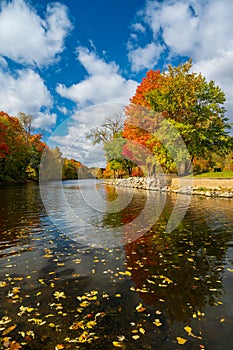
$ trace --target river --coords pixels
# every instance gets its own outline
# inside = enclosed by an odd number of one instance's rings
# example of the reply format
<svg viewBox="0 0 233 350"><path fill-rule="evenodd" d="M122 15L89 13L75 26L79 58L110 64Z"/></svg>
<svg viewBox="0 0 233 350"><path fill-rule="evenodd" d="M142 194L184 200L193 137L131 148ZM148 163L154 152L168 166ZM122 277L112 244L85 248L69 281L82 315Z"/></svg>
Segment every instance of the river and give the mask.
<svg viewBox="0 0 233 350"><path fill-rule="evenodd" d="M229 350L233 348L233 232L232 199L192 197L183 197L183 202L177 202L177 195L111 187L94 180L78 180L59 183L54 182L40 186L36 184L0 186L0 348L45 350L72 349L162 349L170 350L182 348L189 349ZM167 223L176 204L184 217L174 230L167 230Z"/></svg>

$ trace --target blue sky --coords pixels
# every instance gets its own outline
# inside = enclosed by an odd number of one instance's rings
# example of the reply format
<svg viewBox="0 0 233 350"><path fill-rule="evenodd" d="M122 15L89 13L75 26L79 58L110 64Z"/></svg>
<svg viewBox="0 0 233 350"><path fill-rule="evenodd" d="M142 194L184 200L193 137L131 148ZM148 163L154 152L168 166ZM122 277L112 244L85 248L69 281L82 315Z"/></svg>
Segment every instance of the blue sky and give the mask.
<svg viewBox="0 0 233 350"><path fill-rule="evenodd" d="M0 110L16 116L21 112L32 114L35 130L44 130L45 137L51 144L60 146L64 154L75 158L89 165L103 165L103 156L100 148L94 149L91 144L85 141L85 134L91 128L100 124L106 116L110 116L123 108L135 92L136 88L149 69L166 69L168 63L176 65L192 57L194 65L193 70L201 73L218 84L227 95L227 115L233 122L233 56L233 29L232 22L233 0L167 0L163 1L149 0L70 0L54 2L42 0L20 0L0 1Z"/></svg>

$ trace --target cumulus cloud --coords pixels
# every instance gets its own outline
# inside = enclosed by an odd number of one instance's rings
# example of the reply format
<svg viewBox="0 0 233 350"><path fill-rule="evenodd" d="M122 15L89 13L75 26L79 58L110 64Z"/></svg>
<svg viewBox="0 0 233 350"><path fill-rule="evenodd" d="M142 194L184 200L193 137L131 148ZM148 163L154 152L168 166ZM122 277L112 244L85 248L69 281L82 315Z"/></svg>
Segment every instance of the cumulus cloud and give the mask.
<svg viewBox="0 0 233 350"><path fill-rule="evenodd" d="M163 51L163 47L152 42L152 43L147 44L144 48L139 47L130 51L128 56L129 60L131 63L131 67L133 71L138 72L146 68L150 68L155 66L154 65L158 62L161 52Z"/></svg>
<svg viewBox="0 0 233 350"><path fill-rule="evenodd" d="M141 20L143 26L147 25L147 42L143 42L137 41L137 47L133 46L129 47L129 52L128 56L133 70L154 69L160 56L164 55L165 49L169 61L164 63L172 63L172 59L176 57L176 63L179 56L188 57L192 57L194 64L194 69L203 74L209 79L215 80L216 84L220 86L226 94L227 98L228 116L233 115L233 97L232 88L233 74L232 63L233 41L233 31L232 20L233 4L232 0L214 0L208 1L194 0L168 0L163 2L156 0L148 0L144 9L138 15L136 25ZM143 66L143 59L140 60L140 53L147 52L149 47L153 42L156 46L159 41L161 45L159 50L154 58L152 54Z"/></svg>
<svg viewBox="0 0 233 350"><path fill-rule="evenodd" d="M122 112L123 107L129 103L129 100L135 92L138 83L133 80L126 80L120 73L118 65L113 62L107 63L102 59L97 56L95 52L90 51L83 47L78 47L77 52L77 59L85 69L87 73L87 77L80 82L69 87L61 84L57 85L57 91L61 96L69 99L78 104L75 112L66 122L61 125L62 130L66 130L65 135L60 137L60 127L56 130L51 138L52 142L59 146L64 154L70 157L73 157L85 164L95 166L103 167L105 164L104 154L102 149L102 145L93 147L91 141L86 140L86 134L94 127L100 126L105 119Z"/></svg>
<svg viewBox="0 0 233 350"><path fill-rule="evenodd" d="M18 70L14 75L10 72L0 70L0 88L1 92L0 97L0 101L1 109L14 116L17 116L19 112L24 112L28 114L32 114L34 118L33 121L33 126L47 129L56 122L56 115L48 112L53 103L53 99L44 82L40 76L31 69L27 69L23 70ZM46 111L43 114L42 109Z"/></svg>
<svg viewBox="0 0 233 350"><path fill-rule="evenodd" d="M49 142L52 147L59 146L64 156L74 158L88 166L105 167L106 163L102 144L93 146L91 140L87 140L86 137L92 128L99 127L103 121L116 115L123 114L123 108L122 103L102 103L104 104L94 105L80 110L76 110L74 114L63 122L53 133L50 138ZM63 136L59 135L63 134Z"/></svg>
<svg viewBox="0 0 233 350"><path fill-rule="evenodd" d="M135 22L132 26L132 28L134 31L143 33L147 30L146 29L142 24L143 23L138 22L136 24Z"/></svg>
<svg viewBox="0 0 233 350"><path fill-rule="evenodd" d="M133 80L127 80L120 74L118 66L113 62L107 63L96 55L95 53L90 51L83 47L79 47L77 50L77 59L87 71L88 75L86 79L69 87L61 84L57 85L57 92L63 97L70 99L78 104L79 108L83 108L89 105L94 104L113 102L127 102L131 96L135 93L137 82Z"/></svg>
<svg viewBox="0 0 233 350"><path fill-rule="evenodd" d="M11 59L19 63L26 64L36 65L40 66L49 64L55 60L58 54L62 52L64 48L64 40L71 28L71 24L67 12L67 7L57 2L48 4L46 11L45 18L39 17L35 10L31 7L23 0L13 0L9 2L2 2L0 9L0 55Z"/></svg>

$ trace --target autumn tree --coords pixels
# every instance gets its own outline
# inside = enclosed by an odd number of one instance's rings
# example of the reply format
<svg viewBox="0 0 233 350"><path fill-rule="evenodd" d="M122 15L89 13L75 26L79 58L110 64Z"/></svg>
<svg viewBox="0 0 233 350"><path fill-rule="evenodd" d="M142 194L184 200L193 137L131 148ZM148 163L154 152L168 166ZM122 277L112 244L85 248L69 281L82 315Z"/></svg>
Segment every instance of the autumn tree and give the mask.
<svg viewBox="0 0 233 350"><path fill-rule="evenodd" d="M146 98L154 111L161 113L166 117L182 137L190 154L192 161L195 157L207 157L213 152L222 153L226 153L228 149L228 145L230 124L225 116L226 110L224 106L225 100L225 93L212 81L208 82L201 74L197 74L190 71L192 67L192 62L191 60L177 67L169 66L168 72L163 73L165 78L163 84L159 89L151 91L146 94Z"/></svg>
<svg viewBox="0 0 233 350"><path fill-rule="evenodd" d="M22 128L18 118L12 117L4 112L0 112L0 119L1 131L0 136L3 141L3 145L1 147L0 170L1 181L24 180L26 176L25 171L28 161L27 152L27 148L23 138L22 132Z"/></svg>
<svg viewBox="0 0 233 350"><path fill-rule="evenodd" d="M184 151L184 147L180 148L183 139L190 156L183 171L185 172L189 171L191 163L195 157L209 157L212 152L223 153L228 152L229 146L229 131L230 125L225 115L226 110L224 108L225 96L224 92L212 81L208 82L202 75L191 72L192 62L190 59L189 61L177 67L173 67L169 64L168 71L163 72L157 76L156 86L153 84L152 90L148 87L143 91L142 87L145 85L145 81L142 82L140 92L138 87L135 95L131 100L131 104L127 107L126 112L128 116L126 120L126 124L123 135L142 143L153 149L154 157L166 168L173 172L177 166L177 162L182 163L187 156ZM149 112L145 114L145 121L152 124L144 126L142 122L138 120L143 118L135 116L135 102L142 107L147 107ZM151 118L146 117L151 113ZM138 126L141 125L142 133ZM130 124L133 125L131 129Z"/></svg>

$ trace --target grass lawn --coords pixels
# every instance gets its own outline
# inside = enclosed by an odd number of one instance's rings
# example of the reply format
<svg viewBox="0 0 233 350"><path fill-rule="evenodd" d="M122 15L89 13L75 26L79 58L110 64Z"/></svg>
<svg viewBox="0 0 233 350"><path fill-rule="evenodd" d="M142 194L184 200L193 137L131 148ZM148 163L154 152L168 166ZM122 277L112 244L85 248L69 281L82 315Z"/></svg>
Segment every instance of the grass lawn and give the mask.
<svg viewBox="0 0 233 350"><path fill-rule="evenodd" d="M223 171L221 172L208 172L196 175L194 175L194 178L233 178L233 171Z"/></svg>

